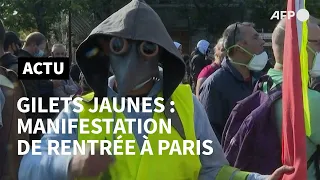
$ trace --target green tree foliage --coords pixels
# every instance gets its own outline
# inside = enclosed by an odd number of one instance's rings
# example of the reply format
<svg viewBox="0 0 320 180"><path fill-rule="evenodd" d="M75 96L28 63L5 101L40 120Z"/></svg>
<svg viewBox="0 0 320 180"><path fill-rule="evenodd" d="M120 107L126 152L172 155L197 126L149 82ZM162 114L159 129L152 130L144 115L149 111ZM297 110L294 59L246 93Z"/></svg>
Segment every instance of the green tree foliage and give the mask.
<svg viewBox="0 0 320 180"><path fill-rule="evenodd" d="M101 22L117 10L121 8L123 6L131 1L132 0L75 0L72 4L73 8L72 7L74 15L85 14L89 16L92 15L94 16L95 20Z"/></svg>
<svg viewBox="0 0 320 180"><path fill-rule="evenodd" d="M232 23L237 22L245 21L254 22L258 29L264 29L268 31L273 28L273 27L276 22L271 21L270 18L273 12L277 10L282 10L285 4L286 4L286 0L236 0L238 1L230 0L178 0L180 3L188 1L189 4L191 4L191 9L188 5L188 14L192 16L193 28L206 27L211 34L216 35L220 35L227 26ZM181 11L185 14L186 9Z"/></svg>
<svg viewBox="0 0 320 180"><path fill-rule="evenodd" d="M310 15L311 15L318 18L319 20L320 18L320 1L318 0L307 0L306 3L306 9L309 11Z"/></svg>
<svg viewBox="0 0 320 180"><path fill-rule="evenodd" d="M68 1L62 0L56 0L52 1L44 0L5 0L0 6L0 18L3 19L5 26L9 29L18 32L22 30L27 30L36 29L46 36L51 29L51 25L61 20L61 12L66 11L69 6Z"/></svg>
<svg viewBox="0 0 320 180"><path fill-rule="evenodd" d="M57 25L61 22L65 22L68 15L69 9L72 13L72 15L76 16L80 15L85 17L88 16L93 16L95 20L100 22L122 6L131 0L4 0L0 5L0 17L4 22L7 29L18 32L24 31L25 32L29 32L37 30L45 35L52 33L53 31L57 31Z"/></svg>
<svg viewBox="0 0 320 180"><path fill-rule="evenodd" d="M37 30L46 35L52 33L57 34L57 31L62 31L58 24L65 23L70 9L72 16L85 17L89 17L96 23L100 23L111 14L132 0L3 0L0 4L0 19L2 19L7 29L18 32L31 32ZM221 34L224 29L230 24L237 21L250 21L255 23L258 29L264 29L265 32L270 32L273 28L277 21L270 19L274 11L286 9L286 4L287 0L203 0L172 0L172 3L178 4L177 11L180 11L181 17L187 19L190 24L191 30L197 30L197 28L206 28L211 34L216 35ZM306 6L310 13L316 17L320 17L320 13L319 9L320 5L319 0L308 0ZM146 0L147 3L154 4L159 2L156 0Z"/></svg>
<svg viewBox="0 0 320 180"><path fill-rule="evenodd" d="M220 35L227 26L232 23L239 21L245 21L254 22L257 29L261 32L263 28L263 32L271 32L275 26L278 20L270 20L271 16L275 11L279 11L286 10L287 4L287 0L176 0L178 4L184 4L184 6L181 10L181 17L189 16L191 20L192 28L195 30L200 27L206 28L211 34L216 35ZM306 0L306 8L309 10L310 14L320 18L320 0Z"/></svg>
<svg viewBox="0 0 320 180"><path fill-rule="evenodd" d="M237 21L232 14L238 13L237 19L241 12L237 6L231 1L227 0L177 0L177 3L186 5L180 10L182 18L187 15L189 16L191 29L192 32L197 30L199 28L205 28L213 35L221 33L225 27L233 21Z"/></svg>
<svg viewBox="0 0 320 180"><path fill-rule="evenodd" d="M249 11L250 8L250 16L249 21L251 21L255 23L257 29L261 32L272 32L278 22L279 21L275 19L271 20L270 19L275 11L281 11L286 10L287 2L287 0L246 0L247 4L246 3L246 7Z"/></svg>

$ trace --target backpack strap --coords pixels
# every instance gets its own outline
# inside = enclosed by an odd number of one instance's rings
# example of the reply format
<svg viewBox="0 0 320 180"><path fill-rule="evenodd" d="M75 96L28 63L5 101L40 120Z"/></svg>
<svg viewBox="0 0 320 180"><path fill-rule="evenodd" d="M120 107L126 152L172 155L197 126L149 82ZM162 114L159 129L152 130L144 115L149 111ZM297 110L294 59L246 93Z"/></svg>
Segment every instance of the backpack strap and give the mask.
<svg viewBox="0 0 320 180"><path fill-rule="evenodd" d="M267 75L264 75L260 77L255 86L253 92L255 92L261 90L262 90L264 82L265 83L267 83L267 91L269 91L274 83L271 77Z"/></svg>
<svg viewBox="0 0 320 180"><path fill-rule="evenodd" d="M276 84L273 88L274 83L273 79L268 75L267 74L260 77L256 84L253 92L259 91L263 90L263 86L266 82L267 84L267 92L269 96L272 100L273 102L281 98L282 96L282 84Z"/></svg>
<svg viewBox="0 0 320 180"><path fill-rule="evenodd" d="M317 145L317 149L316 150L312 155L308 161L307 164L307 166L308 170L311 165L313 161L314 163L315 171L316 171L315 173L316 179L320 179L320 169L319 165L320 157L320 145Z"/></svg>
<svg viewBox="0 0 320 180"><path fill-rule="evenodd" d="M24 88L24 87L21 82L15 82L18 78L16 74L16 73L11 70L0 67L0 87L5 98L5 103L1 113L2 113L3 126L0 130L0 160L4 160L0 165L0 179L2 179L6 169L7 168L11 169L13 167L5 167L8 166L8 160L9 161L13 159L8 159L8 154L9 156L10 151L8 148L8 144L10 143L11 133L12 133L12 129L14 129L14 123L16 123L17 119L12 119L6 115L3 114L7 113L10 114L14 113L13 107L10 107L10 103L15 104L14 100L16 100L11 96L16 96L16 92L18 92L20 87L24 92ZM13 164L13 162L10 162L9 164ZM25 95L24 93L22 94Z"/></svg>
<svg viewBox="0 0 320 180"><path fill-rule="evenodd" d="M282 96L282 84L276 84L274 87L267 91L268 94L270 98L271 98L273 102L281 98Z"/></svg>

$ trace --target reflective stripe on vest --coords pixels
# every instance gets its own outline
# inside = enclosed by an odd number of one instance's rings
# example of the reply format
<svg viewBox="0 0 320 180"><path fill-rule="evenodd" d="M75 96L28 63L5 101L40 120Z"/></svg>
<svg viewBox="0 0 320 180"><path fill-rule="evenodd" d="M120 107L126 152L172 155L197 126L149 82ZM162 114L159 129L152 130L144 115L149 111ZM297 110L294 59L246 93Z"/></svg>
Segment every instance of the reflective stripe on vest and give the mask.
<svg viewBox="0 0 320 180"><path fill-rule="evenodd" d="M149 155L147 151L144 155L140 155L140 150L137 143L135 146L135 155L129 155L115 156L115 163L109 167L109 170L97 177L89 179L110 180L108 179L117 180L150 180L148 179L157 180L175 180L179 179L192 180L198 180L199 173L201 168L201 163L198 155L190 155L188 152L187 155L178 155L175 152L173 155L169 155L169 151L164 151L162 155L158 155L158 140L166 140L170 142L178 139L180 148L182 150L183 144L182 139L178 132L173 127L171 134L159 134L159 132L148 135L148 139L150 142L154 155ZM174 101L175 107L181 119L186 137L187 140L193 140L196 147L196 139L194 125L194 109L192 93L189 85L179 85L174 92L171 98ZM84 111L80 113L79 117L92 120L96 118L101 119L112 119L113 115L107 111L102 113L97 113L93 114L88 112L88 109L93 108L93 104L82 102L84 107ZM111 134L87 134L81 135L78 131L78 140L103 140L105 139L112 140L114 136ZM122 140L135 140L135 136L131 134L123 134L119 132L116 136L122 135ZM157 121L160 119L166 119L164 113L154 113L153 119ZM116 118L124 119L125 117L123 113L117 113ZM89 94L84 97L88 100L92 99L93 94ZM105 132L105 123L102 123L102 132ZM92 128L89 122L89 129ZM113 127L112 122L109 127ZM195 148L194 148L193 152L197 152ZM80 178L87 180L89 178ZM127 125L125 122L125 126L127 129Z"/></svg>
<svg viewBox="0 0 320 180"><path fill-rule="evenodd" d="M231 176L233 176L232 180L246 180L247 177L249 173L248 172L240 171L239 170L239 169L233 167L227 166L223 166L220 171L219 171L217 175L216 180L226 180L230 179Z"/></svg>

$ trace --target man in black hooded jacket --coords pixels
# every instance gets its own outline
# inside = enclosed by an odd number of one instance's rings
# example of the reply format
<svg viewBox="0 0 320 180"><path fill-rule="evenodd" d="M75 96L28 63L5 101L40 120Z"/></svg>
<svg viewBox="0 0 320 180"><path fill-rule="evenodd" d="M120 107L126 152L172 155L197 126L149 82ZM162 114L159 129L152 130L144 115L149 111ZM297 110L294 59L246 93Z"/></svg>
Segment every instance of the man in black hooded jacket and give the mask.
<svg viewBox="0 0 320 180"><path fill-rule="evenodd" d="M22 43L21 43L20 39L16 33L11 31L7 31L5 34L4 47L5 52L9 52L14 55L17 56L22 47Z"/></svg>
<svg viewBox="0 0 320 180"><path fill-rule="evenodd" d="M16 72L17 74L18 68L18 58L9 52L6 51L5 44L5 34L6 34L4 26L1 20L0 21L0 48L1 46L0 55L0 66L4 67L8 69L10 69Z"/></svg>

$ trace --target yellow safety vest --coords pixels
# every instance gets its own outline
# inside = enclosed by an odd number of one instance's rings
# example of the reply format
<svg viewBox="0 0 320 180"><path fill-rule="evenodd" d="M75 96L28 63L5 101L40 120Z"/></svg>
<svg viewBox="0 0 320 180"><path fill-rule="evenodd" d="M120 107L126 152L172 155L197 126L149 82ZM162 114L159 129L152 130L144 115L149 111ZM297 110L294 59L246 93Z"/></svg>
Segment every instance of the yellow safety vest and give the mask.
<svg viewBox="0 0 320 180"><path fill-rule="evenodd" d="M179 140L179 144L182 149L183 146L182 139L178 132L173 127L171 134L159 134L158 132L148 135L148 139L150 142L154 155L150 155L147 153L140 155L140 150L137 143L135 146L135 155L121 155L115 156L115 163L109 167L109 175L106 169L106 172L95 178L82 178L87 180L92 179L107 180L110 175L112 180L165 180L198 180L199 173L201 168L201 163L198 155L178 155L175 152L173 155L169 155L169 151L165 151L162 155L158 155L158 140L166 140L170 142L174 140ZM185 134L187 140L193 140L196 145L196 139L194 127L194 109L191 88L187 85L179 85L170 98L175 102L175 107L181 119ZM80 113L79 118L83 118L91 120L97 118L102 119L109 118L113 118L113 114L109 112L97 113L93 114L87 111L94 106L91 103L82 102L84 107L84 111ZM87 134L81 135L78 131L78 140L102 140L106 139L110 140L114 138L113 134ZM135 140L135 136L132 134L124 134L118 133L115 137L122 135L122 140ZM153 117L156 121L160 119L166 119L164 113L154 113ZM116 118L126 119L123 113L116 113ZM93 97L93 94L89 94L83 98L88 98L89 96ZM113 127L112 123L109 127ZM102 129L106 127L102 125ZM104 129L102 132L106 132ZM198 152L195 149L194 152Z"/></svg>
<svg viewBox="0 0 320 180"><path fill-rule="evenodd" d="M77 180L159 180L198 180L201 164L200 159L198 155L177 155L175 152L173 155L169 155L169 151L161 155L157 155L158 145L158 140L166 140L170 142L174 140L179 140L180 147L183 147L182 140L183 140L177 131L173 127L171 134L160 134L157 132L148 136L154 155L150 155L147 153L141 156L138 144L135 144L135 155L129 155L115 156L115 162L105 172L94 178L80 178ZM181 84L176 89L171 97L174 103L176 109L182 122L185 134L187 140L192 140L196 145L196 140L194 124L194 107L192 94L190 86ZM217 180L228 180L232 175L234 180L245 180L249 173L240 171L238 169L228 166L223 166L215 178ZM101 119L110 119L114 118L112 113L107 111L93 114L87 111L94 108L92 103L81 102L85 109L80 113L79 118L89 119L92 120L96 118ZM109 140L113 139L113 134L87 134L81 135L78 130L78 140ZM122 135L122 140L135 140L135 136L132 134L123 134L119 133L115 135L115 137ZM162 119L166 119L164 113L154 113L153 119L157 120ZM85 99L92 99L95 94L91 93L82 97ZM116 113L116 118L126 119L123 113ZM103 130L102 132L105 132L105 127L103 123L101 126ZM160 92L158 96L163 95ZM113 127L112 123L109 127ZM91 123L89 123L89 130Z"/></svg>

